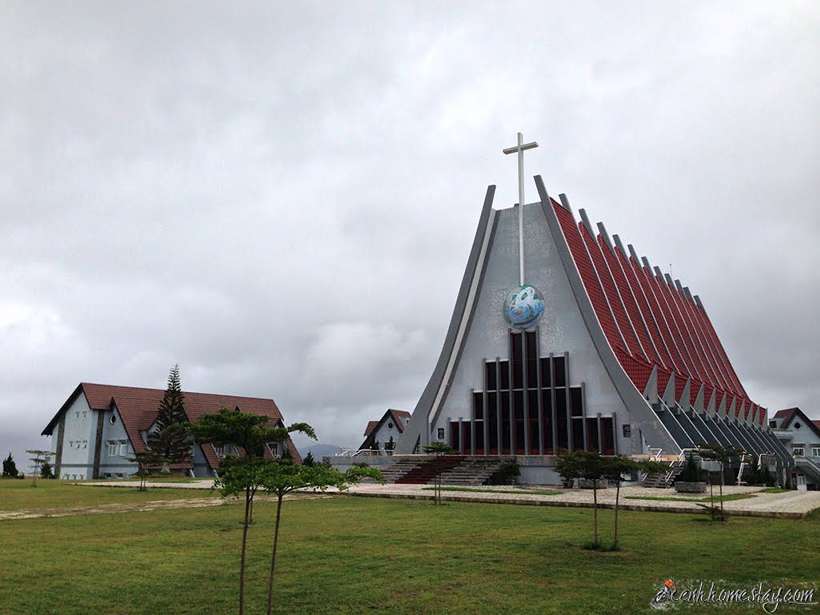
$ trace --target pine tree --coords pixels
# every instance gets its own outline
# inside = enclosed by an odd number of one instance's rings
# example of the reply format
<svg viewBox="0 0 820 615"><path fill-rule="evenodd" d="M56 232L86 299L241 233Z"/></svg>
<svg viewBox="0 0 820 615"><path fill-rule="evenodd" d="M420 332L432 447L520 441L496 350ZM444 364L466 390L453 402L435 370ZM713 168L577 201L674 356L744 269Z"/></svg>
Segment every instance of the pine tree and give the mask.
<svg viewBox="0 0 820 615"><path fill-rule="evenodd" d="M159 407L159 411L152 430L148 438L148 447L166 463L175 464L189 462L191 455L192 439L190 431L190 426L184 406L184 394L182 393L179 366L175 365L170 370L167 387Z"/></svg>
<svg viewBox="0 0 820 615"><path fill-rule="evenodd" d="M18 475L18 471L16 467L16 464L10 451L8 457L3 461L2 468L2 476L5 477L16 478Z"/></svg>

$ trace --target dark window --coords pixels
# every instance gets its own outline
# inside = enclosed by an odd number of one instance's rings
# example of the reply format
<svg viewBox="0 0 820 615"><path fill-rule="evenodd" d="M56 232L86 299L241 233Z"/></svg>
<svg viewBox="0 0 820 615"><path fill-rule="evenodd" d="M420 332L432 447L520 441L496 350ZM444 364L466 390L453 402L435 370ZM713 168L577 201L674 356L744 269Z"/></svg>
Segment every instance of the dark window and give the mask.
<svg viewBox="0 0 820 615"><path fill-rule="evenodd" d="M475 422L475 442L476 454L486 454L486 451L484 449L484 426L483 421Z"/></svg>
<svg viewBox="0 0 820 615"><path fill-rule="evenodd" d="M554 386L559 387L566 386L565 356L557 356L553 357L553 361L555 374L555 379Z"/></svg>
<svg viewBox="0 0 820 615"><path fill-rule="evenodd" d="M510 377L509 369L510 371L509 361L505 360L499 362L500 372L500 388L507 390L510 388Z"/></svg>
<svg viewBox="0 0 820 615"><path fill-rule="evenodd" d="M581 387L570 387L570 398L571 416L583 416L582 391Z"/></svg>
<svg viewBox="0 0 820 615"><path fill-rule="evenodd" d="M510 392L501 392L501 404L502 424L501 441L500 448L503 454L509 454L510 438Z"/></svg>
<svg viewBox="0 0 820 615"><path fill-rule="evenodd" d="M615 445L614 440L615 436L614 429L614 422L612 417L601 417L602 445L602 453L605 455L615 455Z"/></svg>
<svg viewBox="0 0 820 615"><path fill-rule="evenodd" d="M488 418L489 438L488 446L490 454L496 454L498 451L498 426L497 417L494 413Z"/></svg>
<svg viewBox="0 0 820 615"><path fill-rule="evenodd" d="M530 454L539 454L540 450L539 445L540 440L539 433L538 392L535 390L530 390L528 393L529 430Z"/></svg>
<svg viewBox="0 0 820 615"><path fill-rule="evenodd" d="M439 441L443 441L445 437L445 429L443 428L438 428L437 431L437 438Z"/></svg>
<svg viewBox="0 0 820 615"><path fill-rule="evenodd" d="M459 451L459 422L455 421L450 421L450 447L455 451Z"/></svg>
<svg viewBox="0 0 820 615"><path fill-rule="evenodd" d="M631 425L629 424L623 424L622 426L623 438L627 438L631 437Z"/></svg>
<svg viewBox="0 0 820 615"><path fill-rule="evenodd" d="M567 421L568 421L565 389L556 389L555 393L556 409L557 449L568 449Z"/></svg>
<svg viewBox="0 0 820 615"><path fill-rule="evenodd" d="M552 385L552 381L550 363L550 357L545 357L540 359L541 381L541 386L546 389Z"/></svg>
<svg viewBox="0 0 820 615"><path fill-rule="evenodd" d="M599 450L598 433L598 422L597 418L586 418L587 438L587 450L595 452Z"/></svg>
<svg viewBox="0 0 820 615"><path fill-rule="evenodd" d="M483 398L483 394L480 392L473 392L473 419L483 419L484 417Z"/></svg>
<svg viewBox="0 0 820 615"><path fill-rule="evenodd" d="M537 371L538 365L537 348L537 337L535 332L526 332L526 353L527 381L528 387L535 388L537 384Z"/></svg>
<svg viewBox="0 0 820 615"><path fill-rule="evenodd" d="M541 392L543 419L544 441L545 453L552 454L554 450L553 445L552 422L552 399L550 390L544 390Z"/></svg>
<svg viewBox="0 0 820 615"><path fill-rule="evenodd" d="M572 418L572 434L573 450L584 450L583 425L583 417Z"/></svg>
<svg viewBox="0 0 820 615"><path fill-rule="evenodd" d="M512 380L513 388L521 388L523 385L523 360L522 335L519 333L512 333L511 338L512 354L511 358L512 362Z"/></svg>
<svg viewBox="0 0 820 615"><path fill-rule="evenodd" d="M485 364L486 382L486 390L497 390L496 366L496 362L488 362Z"/></svg>
<svg viewBox="0 0 820 615"><path fill-rule="evenodd" d="M471 423L466 421L461 422L462 434L461 447L462 445L461 452L466 454L470 454L471 448Z"/></svg>
<svg viewBox="0 0 820 615"><path fill-rule="evenodd" d="M514 391L513 396L514 404L513 402L514 414L514 418L523 420L524 414L524 408L523 395L522 391Z"/></svg>
<svg viewBox="0 0 820 615"><path fill-rule="evenodd" d="M490 420L497 420L497 400L498 394L494 392L487 394L487 405L485 415L483 418Z"/></svg>

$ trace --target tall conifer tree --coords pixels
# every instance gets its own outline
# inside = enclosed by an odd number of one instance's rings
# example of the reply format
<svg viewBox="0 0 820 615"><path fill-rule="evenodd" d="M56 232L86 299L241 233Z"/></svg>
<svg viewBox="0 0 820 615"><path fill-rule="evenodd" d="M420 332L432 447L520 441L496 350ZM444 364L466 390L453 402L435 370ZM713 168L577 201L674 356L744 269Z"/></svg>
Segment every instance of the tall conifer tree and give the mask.
<svg viewBox="0 0 820 615"><path fill-rule="evenodd" d="M184 395L181 389L181 382L179 366L175 364L170 371L166 390L159 407L159 411L155 424L155 428L148 436L148 448L167 463L173 464L184 463L190 460L191 454L192 440L190 426L184 405Z"/></svg>

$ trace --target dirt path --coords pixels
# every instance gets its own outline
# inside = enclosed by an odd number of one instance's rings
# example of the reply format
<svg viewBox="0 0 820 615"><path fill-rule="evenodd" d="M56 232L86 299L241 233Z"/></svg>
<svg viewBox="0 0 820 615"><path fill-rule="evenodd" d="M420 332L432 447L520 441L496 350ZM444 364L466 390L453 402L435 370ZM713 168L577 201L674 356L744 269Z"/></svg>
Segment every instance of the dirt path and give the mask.
<svg viewBox="0 0 820 615"><path fill-rule="evenodd" d="M138 503L120 504L105 504L94 506L59 508L45 508L8 511L0 511L0 521L43 518L53 518L85 515L136 512L190 508L209 508L238 502L234 499L210 498L200 498L191 499L179 499L150 501ZM320 495L299 495L286 497L286 499L314 499L318 497L327 497ZM267 497L259 497L256 501L273 501Z"/></svg>

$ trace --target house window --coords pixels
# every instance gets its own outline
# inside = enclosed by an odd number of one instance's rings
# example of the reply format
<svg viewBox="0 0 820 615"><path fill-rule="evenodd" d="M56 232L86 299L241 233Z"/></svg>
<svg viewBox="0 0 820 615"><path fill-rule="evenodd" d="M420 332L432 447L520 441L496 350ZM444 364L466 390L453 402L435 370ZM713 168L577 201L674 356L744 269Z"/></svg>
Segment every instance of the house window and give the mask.
<svg viewBox="0 0 820 615"><path fill-rule="evenodd" d="M392 422L388 422L388 429L393 429L393 424Z"/></svg>
<svg viewBox="0 0 820 615"><path fill-rule="evenodd" d="M224 452L224 446L220 445L219 446L215 445L213 446L214 450L216 454L219 459L223 459L225 455Z"/></svg>
<svg viewBox="0 0 820 615"><path fill-rule="evenodd" d="M801 428L801 424L796 422L794 423L794 427L795 429L799 429Z"/></svg>
<svg viewBox="0 0 820 615"><path fill-rule="evenodd" d="M812 457L820 457L820 447L812 447Z"/></svg>
<svg viewBox="0 0 820 615"><path fill-rule="evenodd" d="M112 424L112 425L116 423L117 419L116 415L113 412L109 419L110 424Z"/></svg>
<svg viewBox="0 0 820 615"><path fill-rule="evenodd" d="M106 444L106 455L110 457L117 454L117 441L108 441Z"/></svg>
<svg viewBox="0 0 820 615"><path fill-rule="evenodd" d="M437 431L437 440L442 441L445 439L445 429L443 428L438 428Z"/></svg>
<svg viewBox="0 0 820 615"><path fill-rule="evenodd" d="M776 421L772 420L773 421L769 421L769 427L774 428L778 427Z"/></svg>
<svg viewBox="0 0 820 615"><path fill-rule="evenodd" d="M128 452L128 444L127 440L121 440L120 442L119 440L118 454L121 456L125 456Z"/></svg>
<svg viewBox="0 0 820 615"><path fill-rule="evenodd" d="M800 446L794 446L793 449L793 456L796 457L803 457L804 455L804 447Z"/></svg>

